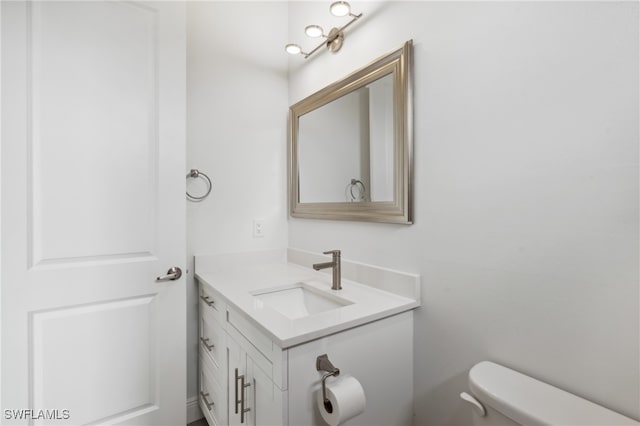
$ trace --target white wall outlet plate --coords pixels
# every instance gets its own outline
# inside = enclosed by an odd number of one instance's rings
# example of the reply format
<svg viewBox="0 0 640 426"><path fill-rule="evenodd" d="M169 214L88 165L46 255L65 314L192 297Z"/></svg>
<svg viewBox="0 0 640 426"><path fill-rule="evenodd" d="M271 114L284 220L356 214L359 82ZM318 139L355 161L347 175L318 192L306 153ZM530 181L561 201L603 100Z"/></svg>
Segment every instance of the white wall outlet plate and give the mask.
<svg viewBox="0 0 640 426"><path fill-rule="evenodd" d="M264 224L265 220L261 218L255 218L253 221L253 237L256 238L260 238L264 237Z"/></svg>

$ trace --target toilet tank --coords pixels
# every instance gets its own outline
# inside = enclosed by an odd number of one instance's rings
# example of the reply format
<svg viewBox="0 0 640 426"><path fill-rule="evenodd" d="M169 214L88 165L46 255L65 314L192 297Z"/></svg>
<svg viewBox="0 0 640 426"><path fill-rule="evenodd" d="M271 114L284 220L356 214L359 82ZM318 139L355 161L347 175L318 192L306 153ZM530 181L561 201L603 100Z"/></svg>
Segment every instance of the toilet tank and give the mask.
<svg viewBox="0 0 640 426"><path fill-rule="evenodd" d="M639 422L555 387L495 363L486 361L476 364L469 372L469 387L473 396L483 406L475 408L474 425L534 425L619 426L640 426ZM482 416L482 408L487 414Z"/></svg>

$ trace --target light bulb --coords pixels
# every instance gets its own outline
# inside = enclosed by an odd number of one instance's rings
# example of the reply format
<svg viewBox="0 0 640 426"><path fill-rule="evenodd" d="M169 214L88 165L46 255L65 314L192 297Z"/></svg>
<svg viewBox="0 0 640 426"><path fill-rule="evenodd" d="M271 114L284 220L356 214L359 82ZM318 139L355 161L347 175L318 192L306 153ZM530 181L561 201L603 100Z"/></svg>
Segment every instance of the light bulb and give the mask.
<svg viewBox="0 0 640 426"><path fill-rule="evenodd" d="M287 44L285 47L286 52L290 54L297 54L301 53L301 48L299 45L295 44Z"/></svg>
<svg viewBox="0 0 640 426"><path fill-rule="evenodd" d="M324 33L322 27L321 27L317 25L310 25L306 27L305 28L305 32L307 36L312 37L319 37L323 35Z"/></svg>
<svg viewBox="0 0 640 426"><path fill-rule="evenodd" d="M337 1L333 3L332 3L330 7L330 11L334 16L343 17L341 16L346 16L350 14L350 6L348 2L344 1Z"/></svg>

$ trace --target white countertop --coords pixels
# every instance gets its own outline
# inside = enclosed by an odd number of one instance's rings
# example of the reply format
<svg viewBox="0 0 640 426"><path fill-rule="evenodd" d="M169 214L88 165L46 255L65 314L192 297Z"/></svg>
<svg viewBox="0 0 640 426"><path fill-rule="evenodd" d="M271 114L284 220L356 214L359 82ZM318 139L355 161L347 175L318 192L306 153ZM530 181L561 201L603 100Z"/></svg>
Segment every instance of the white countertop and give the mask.
<svg viewBox="0 0 640 426"><path fill-rule="evenodd" d="M195 276L203 284L213 288L225 299L226 303L240 313L272 339L274 343L283 349L418 307L420 304L419 300L392 293L342 277L342 290L331 290L331 275L292 263L288 263L284 260L285 256L275 256L265 261L255 262L255 254L245 261L229 261L229 256L223 256L222 262L214 256L196 256L196 267ZM335 295L352 303L346 306L295 319L290 319L257 299L252 293L303 282L321 292ZM384 270L389 281L389 272L393 274L403 274L415 279L419 291L419 276L394 271ZM367 265L356 264L358 268L374 268Z"/></svg>

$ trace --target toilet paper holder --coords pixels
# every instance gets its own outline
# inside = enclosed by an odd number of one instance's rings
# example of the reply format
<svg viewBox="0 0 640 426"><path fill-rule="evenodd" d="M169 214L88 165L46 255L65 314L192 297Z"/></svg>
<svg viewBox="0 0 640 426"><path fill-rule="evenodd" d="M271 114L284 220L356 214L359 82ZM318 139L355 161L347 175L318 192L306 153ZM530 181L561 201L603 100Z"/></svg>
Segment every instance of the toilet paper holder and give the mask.
<svg viewBox="0 0 640 426"><path fill-rule="evenodd" d="M322 395L325 408L330 414L333 410L332 405L327 397L326 392L326 379L331 376L337 376L340 374L340 370L333 365L329 359L327 354L324 354L317 357L316 362L316 367L317 371L323 371L327 373L323 375L321 382L322 384Z"/></svg>

